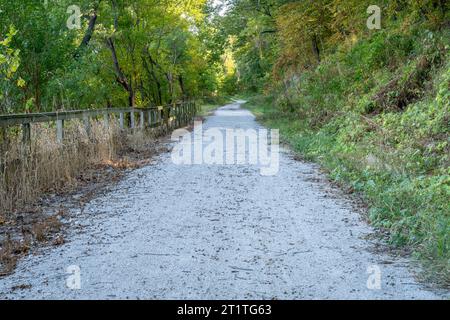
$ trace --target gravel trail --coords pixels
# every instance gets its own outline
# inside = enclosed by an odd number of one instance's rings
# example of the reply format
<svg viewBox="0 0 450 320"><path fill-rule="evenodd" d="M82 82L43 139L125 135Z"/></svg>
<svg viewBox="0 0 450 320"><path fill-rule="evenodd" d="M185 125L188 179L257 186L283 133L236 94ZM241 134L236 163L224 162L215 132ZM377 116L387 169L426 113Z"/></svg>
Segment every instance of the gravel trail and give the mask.
<svg viewBox="0 0 450 320"><path fill-rule="evenodd" d="M156 163L131 172L108 192L90 201L82 212L74 212L66 244L59 247L46 248L21 260L14 274L0 279L0 299L291 299L438 299L448 297L448 292L427 289L415 280L412 264L404 258L393 257L378 250L382 245L370 235L374 232L363 220L350 199L331 186L315 165L296 161L289 150L281 149L280 170L276 176L262 176L258 167L250 165L174 165L169 152L158 156ZM220 108L204 122L204 128L261 128L251 113L241 108L240 102ZM66 268L72 265L80 266L81 289L73 290L66 287ZM381 273L381 289L368 289L367 283L375 265Z"/></svg>

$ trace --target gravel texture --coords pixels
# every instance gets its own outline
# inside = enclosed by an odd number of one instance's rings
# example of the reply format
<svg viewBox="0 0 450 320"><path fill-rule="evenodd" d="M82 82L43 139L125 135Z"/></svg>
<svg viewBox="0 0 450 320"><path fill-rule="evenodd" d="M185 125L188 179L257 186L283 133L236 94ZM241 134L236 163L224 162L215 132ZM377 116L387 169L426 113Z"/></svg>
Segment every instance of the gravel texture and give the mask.
<svg viewBox="0 0 450 320"><path fill-rule="evenodd" d="M90 201L82 212L75 210L72 214L71 227L66 237L68 242L62 246L43 249L21 260L14 274L0 279L0 298L5 299L296 299L439 299L449 297L449 292L426 288L414 279L416 270L408 260L384 253L383 246L378 241L351 199L329 184L316 165L297 161L289 150L281 149L280 170L276 176L262 176L258 167L250 165L174 165L170 153L161 154L155 163L128 173L125 178L105 193ZM204 122L204 128L261 128L251 113L241 108L239 102L219 109ZM73 290L66 287L66 268L72 265L80 266L81 289ZM381 289L367 289L368 269L376 264L381 272Z"/></svg>

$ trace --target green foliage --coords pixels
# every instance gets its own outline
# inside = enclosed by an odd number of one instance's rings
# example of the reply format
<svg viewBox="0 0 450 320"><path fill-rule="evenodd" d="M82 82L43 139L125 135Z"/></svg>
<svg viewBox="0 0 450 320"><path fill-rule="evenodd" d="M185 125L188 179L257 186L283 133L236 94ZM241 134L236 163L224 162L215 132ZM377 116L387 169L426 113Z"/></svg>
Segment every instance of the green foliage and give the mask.
<svg viewBox="0 0 450 320"><path fill-rule="evenodd" d="M450 158L450 62L450 34L446 26L450 20L448 4L440 1L384 1L380 6L383 10L383 26L381 30L370 31L365 27L367 2L327 1L329 5L317 9L307 1L280 3L278 9L273 9L277 28L276 38L272 42L272 76L262 76L261 88L265 88L266 98L251 99L251 108L267 125L280 129L283 139L306 158L320 163L328 170L331 177L364 197L370 205L368 217L373 225L389 232L392 245L411 247L422 259L432 275L445 283L450 283ZM311 44L311 34L319 38L320 59L315 59ZM325 8L330 11L317 20L318 11Z"/></svg>
<svg viewBox="0 0 450 320"><path fill-rule="evenodd" d="M11 48L11 43L17 32L13 26L10 26L9 30L4 39L0 41L0 112L3 112L11 108L11 91L17 88L23 87L25 84L24 79L16 77L16 72L20 65L19 50L15 50Z"/></svg>
<svg viewBox="0 0 450 320"><path fill-rule="evenodd" d="M219 61L211 50L212 46L206 41L205 34L212 28L206 17L208 5L207 0L180 2L176 0L106 0L82 0L77 2L82 14L80 28L67 28L67 22L71 14L68 7L75 4L69 0L49 1L24 0L19 2L0 0L0 32L2 73L9 72L4 68L11 68L15 76L15 85L11 80L7 86L3 80L0 88L2 96L2 112L41 111L59 109L122 107L128 105L141 106L165 104L181 98L206 95L218 89L220 74ZM10 26L14 26L14 36L10 30Z"/></svg>

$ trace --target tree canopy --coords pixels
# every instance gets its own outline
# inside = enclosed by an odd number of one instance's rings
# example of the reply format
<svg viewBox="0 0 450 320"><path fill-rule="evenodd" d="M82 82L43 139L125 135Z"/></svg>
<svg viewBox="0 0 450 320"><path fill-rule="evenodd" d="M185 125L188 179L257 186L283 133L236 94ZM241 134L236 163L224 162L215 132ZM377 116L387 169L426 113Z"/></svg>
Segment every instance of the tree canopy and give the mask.
<svg viewBox="0 0 450 320"><path fill-rule="evenodd" d="M0 0L0 113L125 106L138 106L160 105L188 97L200 97L234 93L242 89L253 91L267 90L319 64L325 54L337 49L343 43L351 44L371 32L366 27L368 0L189 0L80 0L75 4L69 0L26 0L16 1ZM401 21L405 24L425 19L430 27L443 26L448 19L448 3L441 0L390 1L382 0L377 4L383 8L383 23Z"/></svg>
<svg viewBox="0 0 450 320"><path fill-rule="evenodd" d="M14 1L0 0L0 90L2 97L0 104L1 112L28 112L61 109L160 105L184 98L212 94L217 91L221 57L213 52L207 38L213 31L206 18L212 6L205 0L182 1L178 0L80 0L74 6L73 1L65 0L56 1L52 0L40 1L32 0Z"/></svg>

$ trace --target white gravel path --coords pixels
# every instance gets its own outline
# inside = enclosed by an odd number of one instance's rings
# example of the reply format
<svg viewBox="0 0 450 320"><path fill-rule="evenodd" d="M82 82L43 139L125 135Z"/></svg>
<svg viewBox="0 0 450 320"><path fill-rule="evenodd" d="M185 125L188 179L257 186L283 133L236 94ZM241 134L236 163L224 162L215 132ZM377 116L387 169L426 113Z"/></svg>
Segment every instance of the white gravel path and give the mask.
<svg viewBox="0 0 450 320"><path fill-rule="evenodd" d="M262 177L258 168L250 165L215 166L211 165L177 166L171 162L170 153L160 155L156 163L131 172L111 190L88 203L83 213L74 213L73 224L65 245L42 250L21 260L15 273L5 278L0 278L0 298L7 299L274 299L437 299L449 296L447 292L426 289L415 281L410 263L406 260L374 252L378 241L366 239L373 232L361 218L349 199L331 187L315 165L296 161L288 150L282 150L279 175ZM222 108L206 120L204 127L259 128L252 114L244 110L237 103ZM66 267L77 264L81 270L81 290L72 290L66 287ZM375 264L380 268L382 283L381 290L367 289L367 268ZM29 289L11 290L14 285L31 285Z"/></svg>

